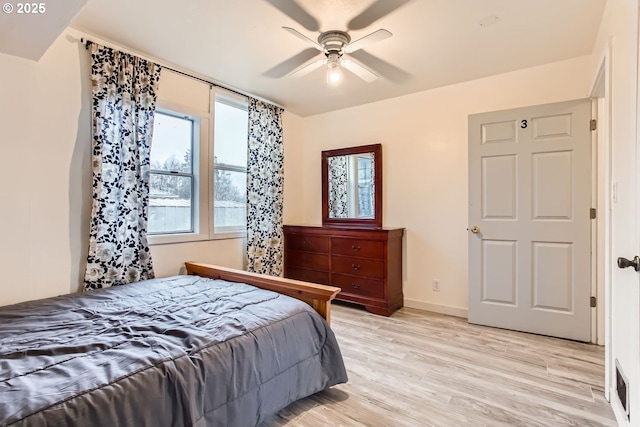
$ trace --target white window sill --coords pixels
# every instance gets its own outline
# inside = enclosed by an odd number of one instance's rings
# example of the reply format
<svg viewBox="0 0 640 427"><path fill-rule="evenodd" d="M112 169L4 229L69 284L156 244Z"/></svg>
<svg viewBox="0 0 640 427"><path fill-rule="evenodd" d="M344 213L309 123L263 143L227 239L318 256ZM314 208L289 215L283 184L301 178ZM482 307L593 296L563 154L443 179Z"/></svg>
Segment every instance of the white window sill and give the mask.
<svg viewBox="0 0 640 427"><path fill-rule="evenodd" d="M148 235L148 242L150 246L173 244L197 242L216 240L233 239L242 239L246 238L246 231L234 231L230 232L218 232L213 235L193 233L185 233L154 235Z"/></svg>

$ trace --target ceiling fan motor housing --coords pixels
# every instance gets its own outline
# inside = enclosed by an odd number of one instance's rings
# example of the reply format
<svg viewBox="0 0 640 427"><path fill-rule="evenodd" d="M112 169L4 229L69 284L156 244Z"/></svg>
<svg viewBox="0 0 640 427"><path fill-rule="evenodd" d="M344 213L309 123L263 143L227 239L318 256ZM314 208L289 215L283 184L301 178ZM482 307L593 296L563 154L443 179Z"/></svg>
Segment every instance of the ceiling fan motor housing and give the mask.
<svg viewBox="0 0 640 427"><path fill-rule="evenodd" d="M326 55L333 54L337 54L341 56L343 48L351 41L351 37L345 32L333 30L331 31L323 32L318 38L318 42L324 49Z"/></svg>

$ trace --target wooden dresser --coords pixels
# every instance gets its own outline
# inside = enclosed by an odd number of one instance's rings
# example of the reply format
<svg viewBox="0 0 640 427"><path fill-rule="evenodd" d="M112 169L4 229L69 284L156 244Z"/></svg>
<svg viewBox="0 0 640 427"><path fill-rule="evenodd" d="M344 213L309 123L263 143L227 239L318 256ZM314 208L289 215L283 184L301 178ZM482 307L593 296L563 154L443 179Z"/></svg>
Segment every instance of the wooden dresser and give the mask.
<svg viewBox="0 0 640 427"><path fill-rule="evenodd" d="M402 278L402 240L404 233L404 228L363 229L313 226L298 226L284 225L285 277L339 287L342 289L336 299L361 304L372 313L388 316L403 305Z"/></svg>

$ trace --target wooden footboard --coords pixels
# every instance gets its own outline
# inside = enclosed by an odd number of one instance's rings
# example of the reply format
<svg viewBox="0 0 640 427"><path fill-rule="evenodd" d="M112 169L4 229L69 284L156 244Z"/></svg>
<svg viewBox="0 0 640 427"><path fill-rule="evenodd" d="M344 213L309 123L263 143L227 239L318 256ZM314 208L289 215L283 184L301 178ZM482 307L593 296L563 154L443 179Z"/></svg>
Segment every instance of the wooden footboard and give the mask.
<svg viewBox="0 0 640 427"><path fill-rule="evenodd" d="M244 283L283 294L303 301L311 305L330 325L331 302L340 291L340 288L296 280L253 273L235 269L193 262L186 262L185 264L188 274L215 279Z"/></svg>

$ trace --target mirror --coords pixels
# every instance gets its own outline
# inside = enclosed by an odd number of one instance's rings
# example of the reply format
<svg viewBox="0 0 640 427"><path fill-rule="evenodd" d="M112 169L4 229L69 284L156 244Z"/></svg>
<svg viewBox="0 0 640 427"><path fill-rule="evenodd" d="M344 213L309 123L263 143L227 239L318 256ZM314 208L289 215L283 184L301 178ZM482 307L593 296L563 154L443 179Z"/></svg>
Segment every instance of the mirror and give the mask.
<svg viewBox="0 0 640 427"><path fill-rule="evenodd" d="M330 226L373 227L378 228L382 227L382 149L381 144L370 145L332 150L322 151L322 207L323 225Z"/></svg>

